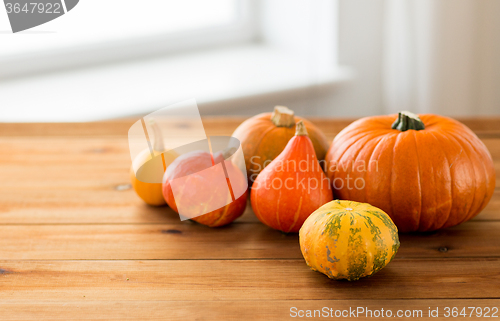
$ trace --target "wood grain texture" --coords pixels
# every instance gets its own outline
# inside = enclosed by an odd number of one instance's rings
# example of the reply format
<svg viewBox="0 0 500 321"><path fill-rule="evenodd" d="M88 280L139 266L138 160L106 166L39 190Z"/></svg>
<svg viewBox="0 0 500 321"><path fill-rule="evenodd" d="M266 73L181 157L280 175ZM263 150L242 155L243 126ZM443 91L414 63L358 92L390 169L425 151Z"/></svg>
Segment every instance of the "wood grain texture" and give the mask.
<svg viewBox="0 0 500 321"><path fill-rule="evenodd" d="M396 260L372 277L353 282L332 280L320 273L311 271L303 259L285 260L185 260L82 261L0 261L0 269L5 272L0 276L0 297L2 302L17 301L81 301L84 295L87 300L112 301L144 300L201 301L236 300L329 300L352 299L386 299L479 298L500 299L498 283L500 278L500 259L474 259L406 259Z"/></svg>
<svg viewBox="0 0 500 321"><path fill-rule="evenodd" d="M111 190L103 195L110 195L117 198L115 202L106 202L100 199L98 194L92 191L73 193L61 190L60 194L55 191L49 193L45 190L24 195L5 189L0 188L0 221L0 225L5 224L181 224L177 214L167 207L154 207L144 204L131 190L125 191L119 191ZM500 189L497 189L488 205L473 221L500 221ZM250 222L259 222L253 213L248 202L246 213L236 221L237 223ZM94 203L81 201L81 199L91 200L93 198L97 199ZM123 203L119 201L123 198Z"/></svg>
<svg viewBox="0 0 500 321"><path fill-rule="evenodd" d="M86 123L0 123L0 136L103 136L126 135L131 125L141 117L137 117L106 121ZM206 132L210 135L218 135L216 134L230 135L236 128L240 124L247 118L243 117L229 117L203 117L203 121ZM456 118L480 136L493 136L498 137L500 134L500 129L498 125L500 122L500 117L492 116L494 117L470 118ZM317 117L307 117L327 135L335 135L351 123L357 119L354 118L334 119L328 119Z"/></svg>
<svg viewBox="0 0 500 321"><path fill-rule="evenodd" d="M492 198L488 204L483 211L474 218L472 219L475 221L477 220L496 221L500 220L500 188L497 187Z"/></svg>
<svg viewBox="0 0 500 321"><path fill-rule="evenodd" d="M500 118L462 119L464 123L477 133L492 154L497 174L497 189L489 205L473 220L456 227L430 233L400 235L401 247L395 260L373 277L354 282L333 281L307 267L300 253L297 235L285 235L260 224L248 205L245 215L225 228L211 229L192 222L182 222L169 207L156 208L145 205L130 188L128 173L130 162L127 141L127 130L136 119L127 119L105 122L69 124L0 124L0 294L0 320L281 320L290 318L290 307L295 306L299 309L320 309L325 306L340 309L361 306L373 309L423 309L425 318L429 307L439 308L440 320L444 319L444 307L500 306ZM208 135L230 135L244 118L205 118L204 123ZM330 140L353 120L312 119L325 133Z"/></svg>
<svg viewBox="0 0 500 321"><path fill-rule="evenodd" d="M445 308L457 307L459 312L465 307L467 317L473 311L466 307L478 307L483 308L500 306L500 300L491 299L475 300L456 299L450 300L325 300L286 300L258 301L254 300L224 301L167 301L163 300L147 301L94 301L82 297L80 301L71 302L63 301L47 302L34 300L29 303L23 302L0 302L0 313L3 321L46 320L110 320L167 320L171 321L180 320L206 320L210 321L229 320L241 320L274 321L288 319L297 314L306 315L307 310L312 310L312 314L320 315L324 311L323 319L334 318L336 313L340 317L344 312L344 316L360 309L355 315L360 319L383 313L387 317L389 309L392 316L391 320L407 320L412 318L397 317L398 313L412 315L419 320L449 320L454 318L444 316L448 313ZM438 311L438 317L429 317L429 309ZM474 310L470 319L479 319L477 315L478 311ZM309 320L313 318L303 318Z"/></svg>
<svg viewBox="0 0 500 321"><path fill-rule="evenodd" d="M213 229L196 223L186 222L181 224L103 225L8 225L0 226L0 260L54 260L120 260L131 259L135 260L158 259L273 259L302 259L297 234L284 234L259 223L241 223ZM500 222L468 222L459 226L429 233L400 234L401 245L396 258L457 258L480 257L500 257Z"/></svg>

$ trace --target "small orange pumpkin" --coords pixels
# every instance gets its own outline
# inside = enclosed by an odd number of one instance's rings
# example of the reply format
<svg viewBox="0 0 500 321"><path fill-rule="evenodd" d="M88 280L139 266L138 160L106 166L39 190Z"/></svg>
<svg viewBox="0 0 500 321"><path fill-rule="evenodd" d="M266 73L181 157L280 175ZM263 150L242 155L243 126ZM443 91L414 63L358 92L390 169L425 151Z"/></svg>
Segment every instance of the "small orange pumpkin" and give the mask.
<svg viewBox="0 0 500 321"><path fill-rule="evenodd" d="M273 228L285 232L298 232L306 218L319 207L333 199L329 183L319 163L311 141L308 135L303 121L298 121L296 128L296 134L288 143L282 153L269 164L257 177L251 189L251 202L253 210L260 221Z"/></svg>
<svg viewBox="0 0 500 321"><path fill-rule="evenodd" d="M290 139L294 136L295 130L295 121L302 120L306 128L315 150L318 160L324 160L329 144L323 133L314 125L310 122L300 117L294 116L294 111L282 106L276 106L273 113L262 113L246 120L236 129L232 136L236 138L241 142L242 150L244 154L247 173L250 183L252 183L265 166L266 166L282 152Z"/></svg>
<svg viewBox="0 0 500 321"><path fill-rule="evenodd" d="M349 125L336 136L326 158L327 174L331 181L336 196L343 199L369 203L381 209L387 213L402 232L417 231L431 231L456 225L471 219L483 209L492 197L495 187L495 172L491 156L483 143L471 130L461 123L450 118L431 114L417 115L407 112L402 112L396 115L369 117L360 119Z"/></svg>
<svg viewBox="0 0 500 321"><path fill-rule="evenodd" d="M168 204L175 212L179 213L179 207L185 208L191 213L196 213L205 212L206 204L199 204L197 200L211 198L209 199L227 200L227 205L221 207L205 214L197 216L189 216L192 220L204 225L211 227L217 227L229 224L239 217L244 213L246 207L248 191L244 188L244 193L236 199L232 200L234 196L228 193L228 186L246 186L245 176L238 167L229 162L224 161L223 153L219 152L215 153L213 157L210 153L202 151L194 151L181 155L170 165L165 173L163 180L163 195ZM227 185L216 184L218 172L213 171L209 171L202 175L196 174L213 164L218 164L224 162L225 166L227 173L226 179ZM172 185L172 180L182 177L188 177L181 194L174 197ZM200 190L193 190L189 185L202 186L207 186L200 194ZM231 181L227 178L231 176Z"/></svg>

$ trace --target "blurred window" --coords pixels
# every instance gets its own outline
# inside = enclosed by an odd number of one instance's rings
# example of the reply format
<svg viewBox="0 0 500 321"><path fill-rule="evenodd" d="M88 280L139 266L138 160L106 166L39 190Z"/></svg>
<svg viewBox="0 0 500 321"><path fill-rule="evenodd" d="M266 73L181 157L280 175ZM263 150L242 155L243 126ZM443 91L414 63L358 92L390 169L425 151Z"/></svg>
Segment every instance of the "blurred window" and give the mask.
<svg viewBox="0 0 500 321"><path fill-rule="evenodd" d="M256 34L252 8L255 4L248 0L145 0L141 1L127 0L86 0L79 3L77 7L63 16L38 27L15 34L6 34L9 26L7 15L0 15L0 29L4 29L0 51L0 63L27 61L40 58L39 63L29 62L35 69L47 59L51 68L59 64L63 67L68 67L74 64L108 62L111 58L119 60L169 53L175 51L196 49L252 41ZM76 53L85 53L87 56L72 56Z"/></svg>
<svg viewBox="0 0 500 321"><path fill-rule="evenodd" d="M143 114L179 101L195 98L204 115L221 113L242 114L257 113L252 106L268 110L266 101L279 101L292 107L298 113L314 114L319 107L313 107L317 103L300 103L355 77L350 68L338 66L338 2L333 0L141 0L81 0L77 7L61 17L35 28L12 35L5 11L0 10L0 106L9 106L0 112L0 121L87 121ZM327 103L329 114L333 110Z"/></svg>

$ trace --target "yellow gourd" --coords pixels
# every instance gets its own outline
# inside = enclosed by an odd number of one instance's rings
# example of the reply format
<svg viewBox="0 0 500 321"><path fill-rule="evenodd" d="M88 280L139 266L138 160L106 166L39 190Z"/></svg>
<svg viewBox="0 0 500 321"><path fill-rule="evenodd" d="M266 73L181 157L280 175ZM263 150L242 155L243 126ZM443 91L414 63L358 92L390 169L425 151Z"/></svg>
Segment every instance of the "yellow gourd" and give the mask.
<svg viewBox="0 0 500 321"><path fill-rule="evenodd" d="M134 172L134 168L140 169L143 165L152 160L151 150L145 149L135 158L131 167L130 172L131 185L140 198L149 205L158 206L167 205L162 193L162 183L149 183L141 181L137 178ZM178 154L171 150L166 152L164 150L164 145L160 131L155 122L150 124L155 132L155 144L153 147L153 154L155 155L155 159L162 160L164 167L163 172L178 156ZM163 157L159 155L163 153Z"/></svg>

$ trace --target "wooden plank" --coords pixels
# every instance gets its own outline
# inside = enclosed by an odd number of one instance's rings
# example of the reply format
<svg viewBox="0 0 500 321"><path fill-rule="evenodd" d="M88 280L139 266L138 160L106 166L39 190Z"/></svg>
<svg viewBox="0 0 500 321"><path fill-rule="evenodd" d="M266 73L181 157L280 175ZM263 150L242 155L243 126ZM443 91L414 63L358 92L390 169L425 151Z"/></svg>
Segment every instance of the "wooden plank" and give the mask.
<svg viewBox="0 0 500 321"><path fill-rule="evenodd" d="M178 222L177 216L168 209L164 208L157 209L146 206L130 188L128 173L130 162L126 140L122 138L108 137L75 138L59 137L8 137L0 138L0 149L8 152L0 154L0 176L2 180L0 187L0 222L7 223L173 223ZM497 192L488 206L476 219L493 220L500 220L500 196ZM496 161L497 175L497 185L500 189L500 139L483 139ZM256 221L252 214L245 216L242 220Z"/></svg>
<svg viewBox="0 0 500 321"><path fill-rule="evenodd" d="M140 118L138 116L137 118L114 121L88 122L76 123L0 123L0 136L12 137L15 136L34 136L38 137L53 136L83 136L87 137L94 136L109 136L122 135L126 136L131 125Z"/></svg>
<svg viewBox="0 0 500 321"><path fill-rule="evenodd" d="M186 222L182 224L155 225L28 225L0 226L0 259L9 260L46 260L57 259L64 260L81 259L85 260L128 259L255 259L259 258L274 259L301 259L297 233L286 235L259 223L234 224L225 227L213 229L196 223ZM430 233L408 234L400 234L401 246L396 258L446 258L481 257L500 257L500 222L467 222L460 226Z"/></svg>
<svg viewBox="0 0 500 321"><path fill-rule="evenodd" d="M37 259L41 260L58 259L143 259L220 259L275 258L301 258L297 235L284 235L261 224L235 224L231 226L214 229L195 223L186 222L185 224L167 225L60 225L4 226L0 227L0 249L0 259Z"/></svg>
<svg viewBox="0 0 500 321"><path fill-rule="evenodd" d="M495 162L499 162L500 160L500 138L481 138L482 141L488 149L492 157Z"/></svg>
<svg viewBox="0 0 500 321"><path fill-rule="evenodd" d="M458 117L457 119L467 126L479 136L498 136L500 132L500 117L496 116L492 116L490 117Z"/></svg>
<svg viewBox="0 0 500 321"><path fill-rule="evenodd" d="M121 136L126 138L130 126L141 118L137 117L128 119L96 122L76 123L0 123L0 136L11 137L19 136L21 137L25 136L48 137L46 136L85 137ZM247 118L241 117L209 117L203 119L204 128L208 135L229 135Z"/></svg>
<svg viewBox="0 0 500 321"><path fill-rule="evenodd" d="M0 124L0 142L0 148L5 152L0 154L0 236L0 314L2 320L45 319L182 319L254 319L270 320L288 317L291 303L305 309L359 305L377 308L383 303L396 307L427 307L500 305L500 257L500 192L498 188L489 206L475 219L458 227L432 233L401 235L401 248L396 260L374 277L353 283L333 281L318 273L310 271L301 257L296 235L284 235L259 224L250 208L238 222L222 229L211 229L189 222L182 223L170 209L146 207L127 187L130 162L125 134L133 120L83 124ZM500 118L489 122L469 120L470 127L477 131L494 158L496 169L500 172ZM205 121L207 132L212 135L230 134L241 120L220 118ZM350 121L316 120L330 139ZM464 297L489 300L459 300ZM368 301L374 298L388 300Z"/></svg>
<svg viewBox="0 0 500 321"><path fill-rule="evenodd" d="M141 117L137 117L97 122L79 123L0 123L0 136L105 136L122 135L126 136L131 125ZM247 117L226 117L204 117L203 121L205 129L208 134L214 135L221 133L226 135L231 134ZM500 117L495 116L486 118L457 118L480 136L490 137L500 135ZM308 119L314 123L327 135L334 135L358 118L328 118L308 117Z"/></svg>
<svg viewBox="0 0 500 321"><path fill-rule="evenodd" d="M494 193L493 197L483 211L479 214L472 220L477 221L483 220L486 221L499 221L500 219L500 186L498 186Z"/></svg>
<svg viewBox="0 0 500 321"><path fill-rule="evenodd" d="M116 191L101 192L99 193L108 200L103 200L96 193L89 191L80 191L76 193L68 190L54 191L47 189L37 192L31 191L25 194L20 190L14 191L8 191L0 189L0 224L96 224L100 223L111 224L181 224L177 214L167 207L154 207L146 205L131 190L125 191ZM500 189L497 189L488 205L473 221L500 221ZM246 213L235 222L249 222L254 223L259 222L255 216L248 201Z"/></svg>
<svg viewBox="0 0 500 321"><path fill-rule="evenodd" d="M0 224L129 224L182 224L177 213L167 206L157 207L149 206L140 200L133 191L121 191L124 195L114 201L112 197L108 197L108 201L102 200L93 193L79 193L77 198L74 193L61 191L59 195L55 192L50 194L46 190L30 199L17 193L0 193L0 199L7 199L10 194L14 200L0 201ZM235 222L259 222L253 213L248 201L246 212ZM48 197L61 198L60 204ZM115 192L110 192L110 196L115 196Z"/></svg>
<svg viewBox="0 0 500 321"><path fill-rule="evenodd" d="M306 300L381 299L392 299L475 298L500 299L500 259L475 259L408 259L396 260L372 277L353 282L331 280L319 272L311 271L302 260L240 260L104 261L0 261L0 298L3 303L11 302L54 301L79 302L84 299L94 301L165 300L180 301L184 300L199 301L240 300Z"/></svg>
<svg viewBox="0 0 500 321"><path fill-rule="evenodd" d="M59 161L76 162L82 163L86 161L94 161L118 163L122 166L130 167L130 156L126 136L96 137L0 137L0 147L10 152L1 154L0 163L4 165L10 165L21 162L32 162L36 161L51 164L55 160ZM495 162L500 161L500 138L482 138L482 140L490 152ZM28 155L32 157L25 157Z"/></svg>
<svg viewBox="0 0 500 321"><path fill-rule="evenodd" d="M453 307L457 307L457 313L461 312L464 307L467 318L476 319L478 315L484 315L493 307L500 307L499 300L489 299L481 300L465 299L443 300L309 300L233 301L162 301L92 301L82 297L81 301L71 302L62 301L56 302L46 302L37 300L29 302L0 302L0 313L3 321L44 320L75 320L171 320L212 320L217 321L225 319L230 320L262 320L266 321L281 320L302 315L307 319L308 312L325 319L345 316L354 318L354 316L361 319L376 315L380 318L391 316L391 320L405 320L404 313L411 318L422 320L449 320L452 316L444 317L452 312ZM437 311L437 317L431 317L431 311ZM482 309L469 309L467 307L479 307Z"/></svg>

